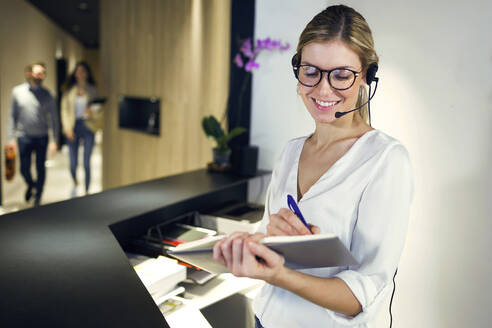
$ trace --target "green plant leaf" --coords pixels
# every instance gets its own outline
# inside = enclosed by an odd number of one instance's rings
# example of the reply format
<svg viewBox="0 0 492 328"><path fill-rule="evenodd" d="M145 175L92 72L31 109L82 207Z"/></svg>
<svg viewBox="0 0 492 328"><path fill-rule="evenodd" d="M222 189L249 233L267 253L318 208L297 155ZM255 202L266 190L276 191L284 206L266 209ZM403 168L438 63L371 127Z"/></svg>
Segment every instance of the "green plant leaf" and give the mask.
<svg viewBox="0 0 492 328"><path fill-rule="evenodd" d="M215 139L222 137L224 135L224 131L215 117L211 115L212 116L204 117L202 121L202 126L205 133L208 137L211 137Z"/></svg>
<svg viewBox="0 0 492 328"><path fill-rule="evenodd" d="M215 139L217 146L218 151L223 153L227 151L229 148L227 143L232 139L237 136L247 131L248 130L242 127L237 127L231 130L227 135L224 131L217 120L213 115L203 117L202 122L202 126L205 133L207 137L211 137Z"/></svg>
<svg viewBox="0 0 492 328"><path fill-rule="evenodd" d="M243 127L235 127L225 136L226 138L225 142L227 143L230 140L234 138L247 131L248 130Z"/></svg>

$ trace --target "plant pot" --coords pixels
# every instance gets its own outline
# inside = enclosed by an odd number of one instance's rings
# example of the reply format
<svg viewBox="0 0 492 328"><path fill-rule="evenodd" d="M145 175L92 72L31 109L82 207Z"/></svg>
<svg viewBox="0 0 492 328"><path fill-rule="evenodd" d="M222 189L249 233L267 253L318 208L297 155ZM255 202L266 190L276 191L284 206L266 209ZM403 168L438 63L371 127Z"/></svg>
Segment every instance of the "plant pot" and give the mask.
<svg viewBox="0 0 492 328"><path fill-rule="evenodd" d="M225 167L228 166L231 153L231 150L229 149L228 148L226 152L222 152L220 151L216 148L214 148L213 151L213 162L217 165L221 167Z"/></svg>

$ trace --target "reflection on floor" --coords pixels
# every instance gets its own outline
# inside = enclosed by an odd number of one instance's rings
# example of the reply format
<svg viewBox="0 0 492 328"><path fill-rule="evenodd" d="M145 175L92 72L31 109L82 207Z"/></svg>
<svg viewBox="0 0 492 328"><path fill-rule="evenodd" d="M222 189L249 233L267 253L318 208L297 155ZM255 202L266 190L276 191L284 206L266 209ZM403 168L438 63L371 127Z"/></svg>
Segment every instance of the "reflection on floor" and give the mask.
<svg viewBox="0 0 492 328"><path fill-rule="evenodd" d="M85 174L83 166L83 146L79 146L79 164L77 170L77 176L79 183L73 195L74 187L69 169L69 163L68 148L65 144L54 156L48 156L46 163L46 180L41 201L41 205L68 199L72 197L79 197L85 195L85 189L84 184L85 178ZM26 185L19 171L19 163L17 162L17 170L14 179L8 182L3 179L3 206L0 207L0 215L11 212L27 208L33 206L33 196L28 204L24 200L24 196L26 189ZM91 160L91 182L89 190L90 194L102 191L102 135L98 133L96 136L96 140ZM35 180L35 159L33 158L32 173Z"/></svg>

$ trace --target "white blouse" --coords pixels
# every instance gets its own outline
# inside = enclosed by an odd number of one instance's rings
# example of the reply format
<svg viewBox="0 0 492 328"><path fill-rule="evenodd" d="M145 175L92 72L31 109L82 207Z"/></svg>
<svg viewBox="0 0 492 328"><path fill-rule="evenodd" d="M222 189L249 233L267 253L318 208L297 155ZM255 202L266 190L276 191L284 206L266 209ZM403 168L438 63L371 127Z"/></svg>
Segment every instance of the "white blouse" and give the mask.
<svg viewBox="0 0 492 328"><path fill-rule="evenodd" d="M76 119L82 119L84 116L84 112L87 107L87 98L84 94L83 96L77 95L75 98L75 115Z"/></svg>
<svg viewBox="0 0 492 328"><path fill-rule="evenodd" d="M262 289L254 301L253 308L255 313L266 328L313 327L369 327L379 309L382 302L392 289L392 281L405 241L410 207L413 191L412 171L408 153L405 147L395 139L377 130L371 130L359 138L345 155L340 158L303 196L298 205L307 222L320 227L322 233L332 233L336 234L360 264L352 267L321 268L300 270L301 272L320 277L338 277L347 284L362 306L362 312L352 318L321 307L289 291L267 284ZM265 211L259 230L265 233L270 215L276 213L282 208L287 208L287 195L291 194L297 200L297 176L299 159L306 137L301 137L289 141L280 157L272 175L266 198Z"/></svg>

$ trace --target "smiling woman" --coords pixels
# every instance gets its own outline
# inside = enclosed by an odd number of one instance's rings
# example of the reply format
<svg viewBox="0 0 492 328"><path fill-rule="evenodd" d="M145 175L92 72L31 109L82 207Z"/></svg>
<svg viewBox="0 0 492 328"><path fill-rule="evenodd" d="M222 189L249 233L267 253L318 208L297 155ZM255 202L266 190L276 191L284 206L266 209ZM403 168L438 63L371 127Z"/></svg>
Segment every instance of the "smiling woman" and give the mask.
<svg viewBox="0 0 492 328"><path fill-rule="evenodd" d="M335 40L326 42L312 42L306 45L302 50L302 57L298 75L299 83L299 92L307 109L316 122L330 123L334 121L336 112L345 112L355 107L359 96L359 90L364 87L364 82L361 78L361 62L358 56L342 41ZM345 120L351 119L347 116ZM317 67L323 67L323 70Z"/></svg>
<svg viewBox="0 0 492 328"><path fill-rule="evenodd" d="M331 71L327 72L329 85L336 90L342 91L350 89L358 92L357 102L352 107L362 107L359 112L364 121L368 122L369 116L367 105L363 104L367 102L368 94L364 83L357 83L364 80L365 72L372 66L377 65L379 59L374 48L374 43L371 31L364 18L359 14L355 12L345 15L340 15L340 10L332 10L331 12L325 11L324 16L318 15L308 24L299 39L296 54L293 58L293 66L307 67L312 70L310 60L334 67ZM314 87L322 80L323 72L319 67L313 66L320 72L312 81L304 81L302 73L298 77L301 86ZM333 41L328 52L319 51L320 45L329 41ZM352 88L355 82L356 86Z"/></svg>
<svg viewBox="0 0 492 328"><path fill-rule="evenodd" d="M413 180L408 152L400 142L369 125L365 105L368 101L366 89L374 80L378 61L371 32L364 18L352 8L341 5L329 7L314 17L301 34L292 65L298 84L298 92L315 123L315 131L308 136L293 139L287 144L274 169L267 193L262 223L257 234L234 233L218 242L214 248L214 257L236 275L261 279L267 282L254 303L257 327L367 327L372 324L382 302L391 290L391 279L395 273L404 244L413 189ZM295 271L285 267L283 257L257 242L267 235L304 235L312 233L332 233L338 236L360 264L349 267L330 267ZM285 200L289 194L294 195L310 229L301 224L298 217L286 207Z"/></svg>

